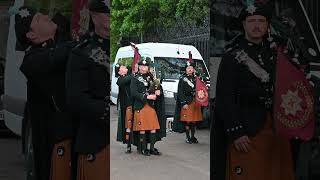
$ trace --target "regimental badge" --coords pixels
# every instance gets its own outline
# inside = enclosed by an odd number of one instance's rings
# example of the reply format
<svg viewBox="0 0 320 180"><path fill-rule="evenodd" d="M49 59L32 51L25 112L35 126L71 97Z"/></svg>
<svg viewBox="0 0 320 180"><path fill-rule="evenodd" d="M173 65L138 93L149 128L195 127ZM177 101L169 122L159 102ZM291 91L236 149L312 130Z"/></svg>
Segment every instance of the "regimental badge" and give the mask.
<svg viewBox="0 0 320 180"><path fill-rule="evenodd" d="M257 8L252 4L253 5L249 5L246 10L248 13L253 14L255 13Z"/></svg>
<svg viewBox="0 0 320 180"><path fill-rule="evenodd" d="M259 65L243 50L237 52L235 58L238 62L247 66L250 72L252 72L255 76L261 80L261 82L269 82L270 78L269 73L265 70Z"/></svg>
<svg viewBox="0 0 320 180"><path fill-rule="evenodd" d="M28 9L22 9L19 11L19 15L23 18L30 16L30 11L29 13Z"/></svg>
<svg viewBox="0 0 320 180"><path fill-rule="evenodd" d="M83 8L80 12L80 18L78 23L79 25L79 33L81 34L85 34L89 28L90 18L89 10L85 7L83 7Z"/></svg>
<svg viewBox="0 0 320 180"><path fill-rule="evenodd" d="M293 92L294 91L288 90L286 94L281 95L282 100L281 107L284 108L285 115L289 115L290 114L294 116L295 116L298 111L302 111L301 105L302 99L299 97L298 92L297 90Z"/></svg>
<svg viewBox="0 0 320 180"><path fill-rule="evenodd" d="M201 90L197 92L197 97L198 95L199 99L204 99L205 95L205 94L204 90Z"/></svg>
<svg viewBox="0 0 320 180"><path fill-rule="evenodd" d="M109 58L104 50L103 51L101 47L97 47L99 48L93 49L92 50L90 57L92 59L97 63L105 66L108 67L108 65L107 61Z"/></svg>
<svg viewBox="0 0 320 180"><path fill-rule="evenodd" d="M281 108L281 112L277 113L277 117L284 126L288 128L300 128L305 126L309 123L310 119L308 119L311 113L313 106L313 97L308 94L306 89L308 88L304 87L303 83L298 81L294 83L293 88L288 90L283 94L281 96L281 102L280 106Z"/></svg>

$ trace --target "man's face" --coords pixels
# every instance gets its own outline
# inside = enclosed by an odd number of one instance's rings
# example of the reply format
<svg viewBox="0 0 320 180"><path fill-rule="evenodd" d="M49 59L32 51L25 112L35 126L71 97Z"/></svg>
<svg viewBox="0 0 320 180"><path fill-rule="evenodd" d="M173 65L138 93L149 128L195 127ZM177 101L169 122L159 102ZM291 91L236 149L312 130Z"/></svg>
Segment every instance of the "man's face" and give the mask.
<svg viewBox="0 0 320 180"><path fill-rule="evenodd" d="M254 39L259 39L263 37L266 33L268 28L268 23L266 17L259 15L255 15L251 16L248 16L243 22L244 29L247 34L248 37Z"/></svg>
<svg viewBox="0 0 320 180"><path fill-rule="evenodd" d="M99 35L103 37L104 38L108 38L109 36L110 29L109 28L109 23L110 19L109 18L109 14L105 13L101 13L93 12L91 14L92 18L95 28L96 32L99 32Z"/></svg>
<svg viewBox="0 0 320 180"><path fill-rule="evenodd" d="M40 43L45 41L51 38L53 38L56 32L57 26L48 16L49 15L44 15L40 13L37 13L33 18L30 26L30 30L27 34L27 36L32 42L36 43Z"/></svg>
<svg viewBox="0 0 320 180"><path fill-rule="evenodd" d="M192 75L190 74L194 73L194 69L193 66L189 66L186 68L186 72L188 75Z"/></svg>
<svg viewBox="0 0 320 180"><path fill-rule="evenodd" d="M120 66L119 70L119 74L123 75L127 74L128 70L126 66Z"/></svg>
<svg viewBox="0 0 320 180"><path fill-rule="evenodd" d="M148 71L148 66L143 65L139 65L139 72L142 74L146 74Z"/></svg>

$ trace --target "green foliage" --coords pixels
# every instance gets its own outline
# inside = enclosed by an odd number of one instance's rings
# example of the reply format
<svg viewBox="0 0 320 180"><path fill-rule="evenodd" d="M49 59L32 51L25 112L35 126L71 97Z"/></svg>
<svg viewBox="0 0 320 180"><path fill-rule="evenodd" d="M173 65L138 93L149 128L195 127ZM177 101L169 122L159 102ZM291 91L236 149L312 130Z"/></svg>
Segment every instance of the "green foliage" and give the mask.
<svg viewBox="0 0 320 180"><path fill-rule="evenodd" d="M209 16L209 0L113 0L111 7L111 59L114 60L115 55L118 48L118 42L121 37L140 37L147 32L152 29L157 27L161 27L170 28L175 22L178 18L184 21L192 23L196 22L199 25L201 25L206 17Z"/></svg>
<svg viewBox="0 0 320 180"><path fill-rule="evenodd" d="M72 7L72 1L70 0L25 0L25 5L28 6L32 7L36 9L45 14L50 14L48 13L54 14L58 12L62 13L65 16L71 18L72 10L71 5Z"/></svg>

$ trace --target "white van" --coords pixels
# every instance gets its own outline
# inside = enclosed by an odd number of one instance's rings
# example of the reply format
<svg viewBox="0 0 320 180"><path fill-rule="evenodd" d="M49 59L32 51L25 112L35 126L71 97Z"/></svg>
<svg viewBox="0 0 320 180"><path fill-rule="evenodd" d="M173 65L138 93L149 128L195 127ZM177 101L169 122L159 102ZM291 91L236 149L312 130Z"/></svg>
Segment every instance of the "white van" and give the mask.
<svg viewBox="0 0 320 180"><path fill-rule="evenodd" d="M9 33L8 35L6 59L4 78L4 93L3 97L4 113L4 118L6 126L13 132L17 135L22 136L22 130L25 104L26 102L26 80L24 76L20 71L19 68L22 62L24 55L24 51L16 51L16 39L14 27L14 16L11 16L10 19ZM24 2L23 0L15 0L15 6L22 6Z"/></svg>
<svg viewBox="0 0 320 180"><path fill-rule="evenodd" d="M153 64L149 67L157 77L162 79L162 86L164 91L166 116L169 117L174 115L176 101L175 96L177 92L179 78L183 73L185 65L189 56L189 51L191 51L193 59L196 64L196 71L200 73L207 79L208 87L210 83L209 80L210 76L206 65L201 55L197 49L193 46L189 45L176 44L160 43L143 43L135 45L138 47L140 55L143 57L149 57ZM119 48L116 56L112 71L111 100L114 104L117 104L118 88L117 83L117 78L115 75L115 65L120 61L128 61L128 64L131 64L134 54L133 49L129 46Z"/></svg>

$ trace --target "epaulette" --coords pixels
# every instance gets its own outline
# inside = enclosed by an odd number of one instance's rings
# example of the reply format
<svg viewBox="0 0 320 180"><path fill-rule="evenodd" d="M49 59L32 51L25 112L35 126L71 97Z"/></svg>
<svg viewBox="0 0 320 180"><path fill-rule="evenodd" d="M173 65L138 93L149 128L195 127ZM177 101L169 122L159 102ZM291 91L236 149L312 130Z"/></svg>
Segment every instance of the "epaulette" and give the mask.
<svg viewBox="0 0 320 180"><path fill-rule="evenodd" d="M82 41L81 40L79 44L74 47L74 49L81 49L86 47L87 45L88 47L88 41L89 43L88 39L86 39Z"/></svg>
<svg viewBox="0 0 320 180"><path fill-rule="evenodd" d="M25 56L27 56L35 52L39 52L47 49L45 48L40 47L42 48L32 48L31 46L29 47L25 50Z"/></svg>
<svg viewBox="0 0 320 180"><path fill-rule="evenodd" d="M90 41L86 39L87 40L84 40L77 45L72 49L72 52L79 55L87 55L89 56L92 48L89 47L92 47L92 44L89 43Z"/></svg>
<svg viewBox="0 0 320 180"><path fill-rule="evenodd" d="M233 50L235 48L239 46L239 43L241 39L243 36L244 35L240 34L236 36L228 42L225 46L225 51L226 53Z"/></svg>

